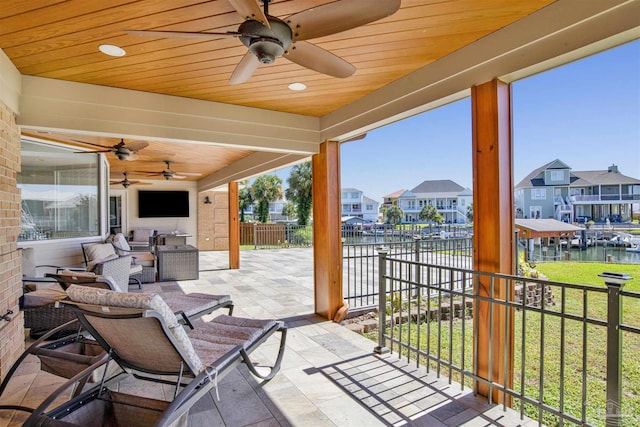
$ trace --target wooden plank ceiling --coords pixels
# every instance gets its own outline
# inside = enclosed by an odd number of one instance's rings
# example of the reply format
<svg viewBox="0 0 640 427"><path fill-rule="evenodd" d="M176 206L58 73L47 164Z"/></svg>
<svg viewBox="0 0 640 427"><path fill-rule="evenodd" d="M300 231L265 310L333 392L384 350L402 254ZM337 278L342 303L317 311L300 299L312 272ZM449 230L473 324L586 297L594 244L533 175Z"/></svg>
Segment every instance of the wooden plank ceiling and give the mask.
<svg viewBox="0 0 640 427"><path fill-rule="evenodd" d="M386 85L550 4L554 0L402 0L401 8L391 16L360 27L309 41L347 60L357 68L355 74L345 79L330 77L307 69L281 57L269 65L261 65L247 82L229 86L229 77L247 50L237 38L223 38L214 40L146 38L127 34L125 30L150 30L212 32L236 31L243 20L227 0L105 0L95 1L73 0L3 0L0 6L0 47L22 74L233 104L320 117L338 109ZM269 14L280 18L327 3L332 0L273 0L269 7ZM182 150L153 142L151 148L159 153L145 169L163 170L162 154L173 154L177 169L188 167ZM209 153L202 158L216 158L221 164L230 163L251 153L245 150L218 149L214 157ZM118 139L99 140L88 136L82 138L59 134L40 136L74 143L71 138L108 146L118 144ZM114 58L98 52L98 46L105 43L120 46L126 51L126 56ZM299 92L288 90L287 85L299 81L307 85L307 90ZM212 150L217 147L189 147L189 162L195 162L192 149ZM211 165L202 165L199 171L205 174L216 169ZM118 166L112 172L112 177L118 177L125 168ZM370 0L373 8L377 0Z"/></svg>

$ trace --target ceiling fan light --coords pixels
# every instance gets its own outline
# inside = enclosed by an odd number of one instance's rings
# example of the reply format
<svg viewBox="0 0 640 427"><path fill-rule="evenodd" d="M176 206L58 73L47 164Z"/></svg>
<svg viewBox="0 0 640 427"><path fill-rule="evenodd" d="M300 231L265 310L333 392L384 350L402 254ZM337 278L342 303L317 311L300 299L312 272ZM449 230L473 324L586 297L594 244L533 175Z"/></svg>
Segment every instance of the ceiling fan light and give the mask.
<svg viewBox="0 0 640 427"><path fill-rule="evenodd" d="M118 46L109 44L103 44L99 46L99 50L103 53L110 56L116 57L120 57L126 55L126 51Z"/></svg>
<svg viewBox="0 0 640 427"><path fill-rule="evenodd" d="M253 41L249 47L249 49L258 59L260 63L265 64L270 64L274 62L276 57L280 56L284 53L284 49L282 45L279 41L271 39L264 39L260 38Z"/></svg>

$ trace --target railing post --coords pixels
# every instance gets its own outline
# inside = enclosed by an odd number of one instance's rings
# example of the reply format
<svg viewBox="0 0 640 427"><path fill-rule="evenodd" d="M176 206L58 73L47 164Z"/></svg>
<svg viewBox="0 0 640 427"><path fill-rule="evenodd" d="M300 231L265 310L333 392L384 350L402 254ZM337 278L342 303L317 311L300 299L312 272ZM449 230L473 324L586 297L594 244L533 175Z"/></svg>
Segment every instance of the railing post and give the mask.
<svg viewBox="0 0 640 427"><path fill-rule="evenodd" d="M254 250L257 249L257 224L255 221L253 224L253 234Z"/></svg>
<svg viewBox="0 0 640 427"><path fill-rule="evenodd" d="M598 276L603 278L608 288L607 311L607 349L606 376L607 380L606 391L606 426L620 426L622 421L621 404L621 399L622 391L621 387L622 377L622 344L620 326L622 315L622 303L620 297L620 290L631 277L626 274L620 273L604 272Z"/></svg>
<svg viewBox="0 0 640 427"><path fill-rule="evenodd" d="M378 310L379 321L378 330L378 345L374 349L375 354L381 354L389 352L388 348L384 346L384 333L386 326L386 297L387 293L386 288L386 260L389 252L389 248L383 247L378 247L377 250L379 256L378 281L378 301L379 299Z"/></svg>
<svg viewBox="0 0 640 427"><path fill-rule="evenodd" d="M420 261L421 237L419 234L418 236L414 235L414 263L415 261L414 270L414 277L413 281L419 284L420 280L420 274L421 270ZM417 285L414 292L414 299L420 296L419 288Z"/></svg>

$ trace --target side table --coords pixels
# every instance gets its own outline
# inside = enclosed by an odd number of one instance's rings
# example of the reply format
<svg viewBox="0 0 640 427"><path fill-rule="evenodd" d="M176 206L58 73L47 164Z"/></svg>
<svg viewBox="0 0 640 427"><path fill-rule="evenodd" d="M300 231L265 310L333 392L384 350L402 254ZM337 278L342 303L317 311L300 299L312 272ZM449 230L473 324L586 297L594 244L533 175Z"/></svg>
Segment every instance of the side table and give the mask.
<svg viewBox="0 0 640 427"><path fill-rule="evenodd" d="M155 248L158 261L158 281L179 280L195 280L199 278L199 250L191 245L159 245Z"/></svg>

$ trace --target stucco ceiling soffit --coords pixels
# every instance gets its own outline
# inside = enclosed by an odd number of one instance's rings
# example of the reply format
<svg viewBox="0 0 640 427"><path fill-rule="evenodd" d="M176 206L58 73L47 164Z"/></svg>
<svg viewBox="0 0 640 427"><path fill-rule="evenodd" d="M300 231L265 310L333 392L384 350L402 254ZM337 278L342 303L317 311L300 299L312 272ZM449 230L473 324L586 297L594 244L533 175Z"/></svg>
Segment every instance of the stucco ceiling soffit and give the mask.
<svg viewBox="0 0 640 427"><path fill-rule="evenodd" d="M267 150L308 154L316 153L319 142L318 119L301 115L262 110L246 107L226 105L212 102L69 82L25 76L21 104L21 113L18 119L20 125L26 128L48 128L75 132L136 135L147 138L193 142L197 141L238 148L257 150Z"/></svg>

